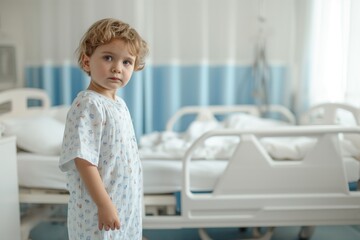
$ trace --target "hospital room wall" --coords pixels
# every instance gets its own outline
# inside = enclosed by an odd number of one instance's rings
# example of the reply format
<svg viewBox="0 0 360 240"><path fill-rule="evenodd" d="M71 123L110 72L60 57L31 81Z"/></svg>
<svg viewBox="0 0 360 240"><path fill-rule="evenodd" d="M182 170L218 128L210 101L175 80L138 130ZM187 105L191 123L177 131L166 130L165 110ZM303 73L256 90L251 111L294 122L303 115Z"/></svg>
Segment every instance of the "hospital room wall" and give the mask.
<svg viewBox="0 0 360 240"><path fill-rule="evenodd" d="M292 74L294 67L294 47L296 36L295 20L296 10L296 0L272 0L262 1L244 0L240 1L232 0L219 1L205 0L194 1L190 0L164 0L109 1L105 4L94 1L44 1L38 0L20 1L2 0L0 14L2 30L16 41L22 56L24 72L21 85L46 89L51 96L53 105L70 104L78 91L85 88L90 79L77 67L74 55L74 51L82 34L91 23L103 17L114 17L122 19L135 27L148 42L151 50L145 71L135 73L129 85L119 93L126 101L132 114L137 134L163 129L168 118L180 107L186 105L243 104L252 104L262 102L253 96L257 86L253 78L254 48L260 32L264 33L266 38L266 52L271 75L268 85L268 102L292 107L292 93L294 84ZM265 18L265 23L261 26L258 21L259 13Z"/></svg>

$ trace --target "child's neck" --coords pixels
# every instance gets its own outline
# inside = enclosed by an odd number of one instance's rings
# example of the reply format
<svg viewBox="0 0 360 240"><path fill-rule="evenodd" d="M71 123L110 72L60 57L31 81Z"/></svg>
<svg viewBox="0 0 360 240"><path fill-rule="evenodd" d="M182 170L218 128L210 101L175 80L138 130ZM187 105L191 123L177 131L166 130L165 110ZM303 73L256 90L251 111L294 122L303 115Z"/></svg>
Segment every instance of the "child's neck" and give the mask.
<svg viewBox="0 0 360 240"><path fill-rule="evenodd" d="M94 91L112 100L115 100L116 98L116 91L112 90L109 90L102 87L92 81L90 81L90 83L87 89L93 91Z"/></svg>

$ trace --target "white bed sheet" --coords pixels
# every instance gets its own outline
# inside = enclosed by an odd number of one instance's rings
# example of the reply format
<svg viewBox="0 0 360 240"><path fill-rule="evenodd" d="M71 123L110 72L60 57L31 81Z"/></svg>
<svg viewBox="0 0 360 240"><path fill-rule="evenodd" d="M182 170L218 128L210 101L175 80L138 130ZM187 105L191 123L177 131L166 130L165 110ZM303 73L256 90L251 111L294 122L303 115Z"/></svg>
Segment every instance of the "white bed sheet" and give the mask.
<svg viewBox="0 0 360 240"><path fill-rule="evenodd" d="M34 188L57 189L62 190L66 189L66 177L65 173L61 172L58 167L58 156L47 156L25 152L18 152L18 167L19 185L22 187ZM182 164L181 160L148 160L142 160L144 179L144 194L152 194L171 193L181 190L182 168ZM194 191L207 191L212 189L217 179L226 168L227 161L219 160L194 160L191 165L191 186ZM360 162L352 158L344 158L346 176L349 182L355 182L359 180L360 176Z"/></svg>
<svg viewBox="0 0 360 240"><path fill-rule="evenodd" d="M60 171L58 167L58 156L47 156L24 152L18 152L18 165L19 185L22 187L36 188L55 189L63 190L66 189L66 174ZM167 193L177 192L181 190L182 169L182 162L179 160L147 160L142 161L144 178L144 194ZM223 172L227 164L227 161L215 160L208 161L202 160L198 160L191 164L191 175L193 190L200 191L206 191L212 189L218 176Z"/></svg>

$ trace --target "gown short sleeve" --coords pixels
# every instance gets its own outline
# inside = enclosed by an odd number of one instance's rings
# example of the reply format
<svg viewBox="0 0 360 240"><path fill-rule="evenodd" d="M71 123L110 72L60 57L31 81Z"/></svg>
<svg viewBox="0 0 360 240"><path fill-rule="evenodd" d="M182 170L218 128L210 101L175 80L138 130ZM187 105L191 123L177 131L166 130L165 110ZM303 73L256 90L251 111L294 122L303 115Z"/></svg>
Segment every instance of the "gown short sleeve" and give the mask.
<svg viewBox="0 0 360 240"><path fill-rule="evenodd" d="M67 121L64 132L63 143L59 164L60 169L65 172L75 168L74 159L77 158L81 158L88 161L93 165L98 166L102 127L103 125L103 115L101 107L97 102L87 98L80 98L73 103L67 115Z"/></svg>

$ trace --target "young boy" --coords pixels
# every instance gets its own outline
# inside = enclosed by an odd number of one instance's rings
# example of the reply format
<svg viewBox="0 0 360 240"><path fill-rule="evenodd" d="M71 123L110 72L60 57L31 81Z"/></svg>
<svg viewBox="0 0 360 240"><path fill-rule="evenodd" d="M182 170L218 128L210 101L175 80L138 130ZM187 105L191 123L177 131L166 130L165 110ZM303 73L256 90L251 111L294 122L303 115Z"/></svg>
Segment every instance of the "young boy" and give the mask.
<svg viewBox="0 0 360 240"><path fill-rule="evenodd" d="M60 169L67 172L68 184L70 195L68 207L68 227L69 239L103 240L111 239L118 240L122 239L133 240L142 239L142 198L143 192L141 163L138 154L138 150L130 115L125 102L116 94L118 89L126 86L130 79L133 72L144 68L144 59L148 52L147 44L133 28L121 21L109 18L97 21L87 31L80 42L78 50L78 61L81 68L90 76L91 80L87 90L81 91L74 100L68 113L59 165Z"/></svg>

